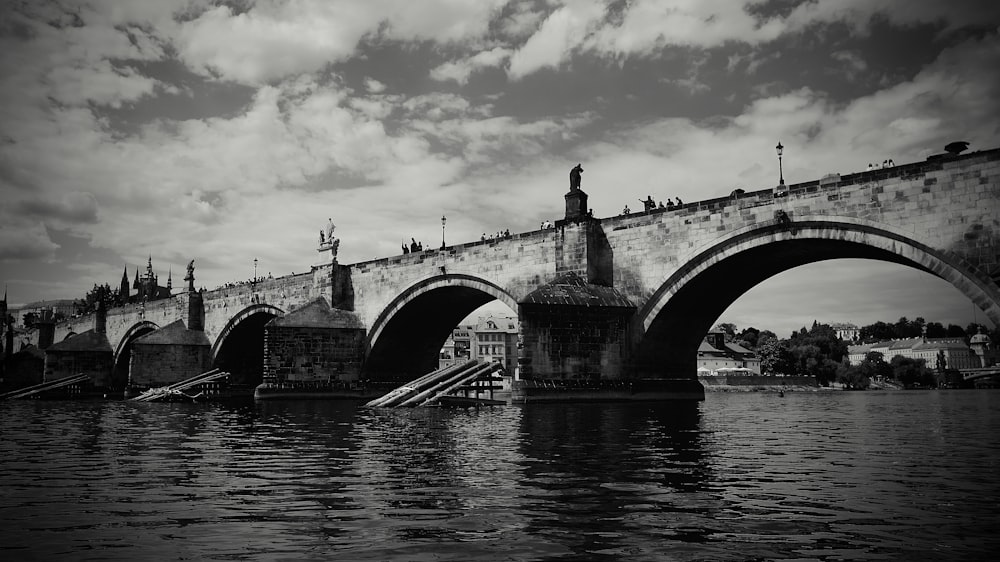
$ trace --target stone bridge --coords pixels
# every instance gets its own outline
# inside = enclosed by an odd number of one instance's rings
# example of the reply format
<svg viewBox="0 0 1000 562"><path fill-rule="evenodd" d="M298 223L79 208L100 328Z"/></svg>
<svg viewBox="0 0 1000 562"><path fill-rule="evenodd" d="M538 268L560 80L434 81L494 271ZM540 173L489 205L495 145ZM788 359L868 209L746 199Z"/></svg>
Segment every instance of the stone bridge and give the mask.
<svg viewBox="0 0 1000 562"><path fill-rule="evenodd" d="M1000 326L1000 148L958 156L942 155L920 162L604 219L587 216L587 194L577 188L566 194L566 217L552 228L348 265L338 264L330 251L310 272L107 311L105 331L118 380L128 375L133 342L180 320L189 327L201 325L211 351L201 362L281 378L281 367L267 355L284 357L284 373L309 363L315 375L336 379L400 379L436 366L438 351L454 326L483 303L500 300L518 312L521 325L519 358L522 379L694 379L698 342L728 306L759 282L791 268L829 258L866 258L904 264L946 279ZM288 317L286 324L311 329L358 330L362 342L338 353L313 343L296 342L298 358L272 349L279 337L264 342L270 320ZM88 317L66 321L55 326L54 341L92 329L94 321ZM318 306L322 309L294 323L291 312ZM315 372L316 365L336 354L325 374Z"/></svg>

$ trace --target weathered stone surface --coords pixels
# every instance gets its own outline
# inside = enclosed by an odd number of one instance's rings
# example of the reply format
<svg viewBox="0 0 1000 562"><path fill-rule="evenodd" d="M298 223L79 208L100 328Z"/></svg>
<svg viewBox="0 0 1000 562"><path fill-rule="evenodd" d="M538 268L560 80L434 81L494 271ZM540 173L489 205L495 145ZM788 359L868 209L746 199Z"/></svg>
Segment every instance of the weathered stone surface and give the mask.
<svg viewBox="0 0 1000 562"><path fill-rule="evenodd" d="M627 331L631 317L635 311L634 305L614 288L590 284L578 274L572 272L560 276L524 297L519 303L522 345L522 356L519 362L521 378L528 379L539 377L566 379L616 379L624 376L625 360L628 354Z"/></svg>
<svg viewBox="0 0 1000 562"><path fill-rule="evenodd" d="M367 331L365 365L374 365L404 349L420 356L434 353L443 326L494 297L516 309L519 301L560 275L573 272L594 285L610 286L636 306L619 359L604 357L601 363L625 365L615 372L637 376L694 376L693 358L702 334L726 307L754 284L780 272L819 259L861 257L903 263L941 276L969 297L994 323L1000 321L1000 150L991 150L822 179L788 186L785 194L769 189L692 203L675 210L660 209L601 219L585 217L557 221L557 227L348 265L330 264L313 267L309 272L204 292L204 332L213 349L221 347L234 324L262 309L277 317L322 296L355 313ZM107 311L107 337L118 359L144 326L161 327L187 315L191 299L188 293L164 300ZM591 352L554 361L550 352L526 346L524 355L541 354L532 364L535 372L560 376L590 370ZM55 339L90 328L91 319L85 317L58 324ZM777 220L779 209L789 221Z"/></svg>
<svg viewBox="0 0 1000 562"><path fill-rule="evenodd" d="M98 387L108 387L112 385L111 375L113 364L113 351L105 334L89 330L52 345L45 350L45 365L44 380L48 381L83 373L91 376L91 383ZM120 381L119 390L125 382Z"/></svg>
<svg viewBox="0 0 1000 562"><path fill-rule="evenodd" d="M163 328L138 338L132 343L131 361L129 369L129 386L135 389L142 389L163 386L187 379L211 369L211 344L203 331L188 329L182 320L176 320Z"/></svg>
<svg viewBox="0 0 1000 562"><path fill-rule="evenodd" d="M265 327L264 383L270 385L283 385L287 383L322 383L354 381L360 379L366 332L364 326L354 313L331 308L325 298L320 297L283 317L273 319Z"/></svg>

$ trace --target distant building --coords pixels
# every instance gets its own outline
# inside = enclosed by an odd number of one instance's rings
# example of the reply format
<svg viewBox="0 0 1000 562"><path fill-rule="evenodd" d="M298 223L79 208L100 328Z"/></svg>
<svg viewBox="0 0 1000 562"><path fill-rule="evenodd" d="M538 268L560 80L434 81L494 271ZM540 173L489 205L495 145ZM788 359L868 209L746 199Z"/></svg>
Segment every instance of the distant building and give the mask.
<svg viewBox="0 0 1000 562"><path fill-rule="evenodd" d="M518 321L516 317L491 317L480 318L475 328L475 342L473 346L473 358L488 362L498 362L506 369L513 370L517 365L517 353Z"/></svg>
<svg viewBox="0 0 1000 562"><path fill-rule="evenodd" d="M760 358L753 352L735 343L725 341L725 333L713 331L708 333L699 347L697 361L698 371L701 375L734 374L757 375L761 374L761 365Z"/></svg>
<svg viewBox="0 0 1000 562"><path fill-rule="evenodd" d="M134 303L154 301L171 297L172 289L171 273L169 271L167 282L165 287L158 285L158 277L153 271L150 255L147 264L146 272L141 276L137 267L135 278L131 288L137 292L133 295L128 294L127 279L126 273L123 273L122 285L120 291L123 302L130 302Z"/></svg>
<svg viewBox="0 0 1000 562"><path fill-rule="evenodd" d="M459 362L472 359L499 363L511 372L517 365L518 319L514 317L488 316L490 317L480 317L475 325L460 325L456 327L441 349L439 357L439 367L443 367Z"/></svg>
<svg viewBox="0 0 1000 562"><path fill-rule="evenodd" d="M848 323L834 323L829 325L835 332L838 338L846 342L853 342L858 340L860 335L860 329L855 325Z"/></svg>
<svg viewBox="0 0 1000 562"><path fill-rule="evenodd" d="M986 357L981 358L962 338L928 338L918 337L887 341L882 341L871 344L848 346L848 359L853 366L861 363L870 352L877 352L881 354L886 362L891 362L892 358L899 356L911 359L924 359L928 368L936 368L939 355L944 357L947 369L965 369L985 366Z"/></svg>
<svg viewBox="0 0 1000 562"><path fill-rule="evenodd" d="M61 299L57 300L51 300L39 301L23 305L19 307L10 307L8 312L13 318L13 327L18 328L25 328L24 316L30 314L34 314L36 318L40 318L44 311L50 311L53 317L60 315L68 318L74 315L75 311L75 301L68 299Z"/></svg>
<svg viewBox="0 0 1000 562"><path fill-rule="evenodd" d="M442 347L439 354L439 368L445 367L471 359L471 348L475 325L460 325L455 327Z"/></svg>

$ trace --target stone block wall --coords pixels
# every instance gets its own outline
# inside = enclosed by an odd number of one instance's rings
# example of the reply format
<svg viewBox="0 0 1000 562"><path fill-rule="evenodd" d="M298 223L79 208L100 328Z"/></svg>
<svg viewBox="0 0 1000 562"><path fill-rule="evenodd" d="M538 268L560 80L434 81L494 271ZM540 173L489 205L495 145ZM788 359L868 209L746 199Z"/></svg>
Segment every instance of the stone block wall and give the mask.
<svg viewBox="0 0 1000 562"><path fill-rule="evenodd" d="M503 289L516 301L555 276L556 269L554 251L558 228L516 234L507 239L489 240L447 247L444 251L434 249L351 265L351 280L354 289L355 311L369 328L382 311L397 297L419 281L447 274L461 274L474 276L493 283Z"/></svg>
<svg viewBox="0 0 1000 562"><path fill-rule="evenodd" d="M138 389L164 386L184 380L205 372L211 369L211 347L206 345L163 345L143 344L138 342L133 345L129 371L129 386Z"/></svg>
<svg viewBox="0 0 1000 562"><path fill-rule="evenodd" d="M519 362L520 375L521 379L543 378L566 379L623 379L628 358L628 329L633 310L604 307L565 306L549 305L522 305L519 316L522 346Z"/></svg>
<svg viewBox="0 0 1000 562"><path fill-rule="evenodd" d="M362 329L351 329L339 328L266 326L265 331L264 384L273 384L308 382L326 383L335 381L344 382L354 381L360 378L364 352L366 332Z"/></svg>
<svg viewBox="0 0 1000 562"><path fill-rule="evenodd" d="M614 258L614 286L639 304L643 302L675 272L695 255L736 230L774 222L776 210L783 210L794 221L807 216L833 220L840 216L868 221L907 233L916 241L938 250L952 253L995 280L1000 279L1000 150L991 150L955 159L938 159L842 176L838 181L821 183L817 180L788 186L787 196L776 196L773 189L747 193L738 198L727 197L688 204L676 210L656 210L603 219L602 225Z"/></svg>
<svg viewBox="0 0 1000 562"><path fill-rule="evenodd" d="M113 369L113 354L109 351L78 351L50 352L45 354L44 380L49 381L83 373L90 375L92 384L97 387L107 387L111 385L111 376Z"/></svg>
<svg viewBox="0 0 1000 562"><path fill-rule="evenodd" d="M306 273L300 273L272 279L266 279L254 284L245 283L213 290L204 294L205 333L211 343L215 343L230 320L249 307L261 304L268 304L286 312L298 307L320 295L320 287L316 287L317 279L329 275L329 268L319 270L312 270ZM328 279L325 286L329 286Z"/></svg>

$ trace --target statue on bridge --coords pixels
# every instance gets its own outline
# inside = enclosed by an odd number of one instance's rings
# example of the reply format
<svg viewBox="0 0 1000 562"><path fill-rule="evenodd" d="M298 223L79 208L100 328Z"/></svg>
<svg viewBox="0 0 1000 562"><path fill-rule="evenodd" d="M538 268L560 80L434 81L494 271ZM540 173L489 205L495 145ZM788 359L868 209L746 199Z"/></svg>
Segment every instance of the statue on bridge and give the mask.
<svg viewBox="0 0 1000 562"><path fill-rule="evenodd" d="M330 252L330 259L336 260L337 254L339 247L339 239L334 238L333 234L336 228L331 218L328 218L328 222L325 227L325 229L321 229L319 233L319 246L318 251L321 253Z"/></svg>
<svg viewBox="0 0 1000 562"><path fill-rule="evenodd" d="M326 238L326 243L333 244L333 239L334 241L333 235L335 228L332 218L328 218L328 222L326 226L326 232L325 230ZM321 243L323 242L322 235L321 236Z"/></svg>
<svg viewBox="0 0 1000 562"><path fill-rule="evenodd" d="M583 169L579 162L570 172L570 191L579 190L581 182Z"/></svg>
<svg viewBox="0 0 1000 562"><path fill-rule="evenodd" d="M194 260L191 260L187 266L187 270L184 279L186 281L188 281L188 292L194 292Z"/></svg>

